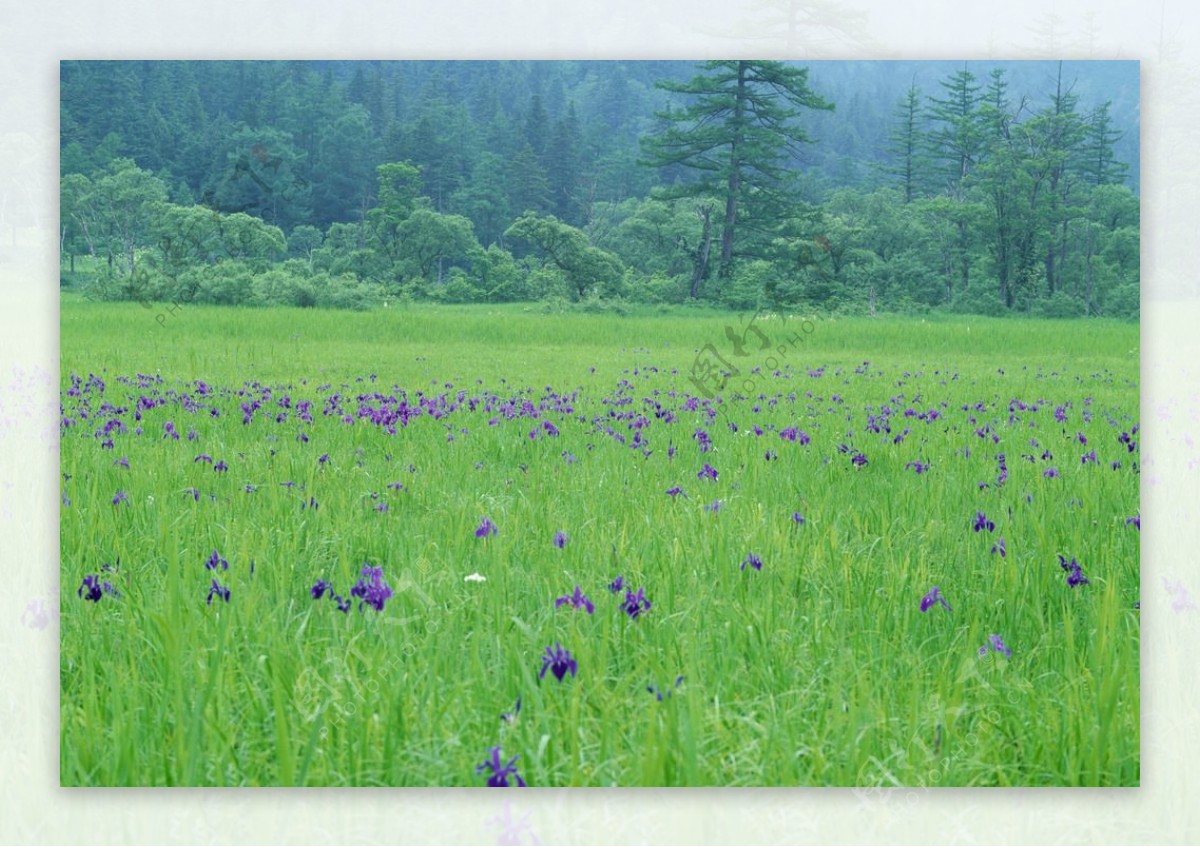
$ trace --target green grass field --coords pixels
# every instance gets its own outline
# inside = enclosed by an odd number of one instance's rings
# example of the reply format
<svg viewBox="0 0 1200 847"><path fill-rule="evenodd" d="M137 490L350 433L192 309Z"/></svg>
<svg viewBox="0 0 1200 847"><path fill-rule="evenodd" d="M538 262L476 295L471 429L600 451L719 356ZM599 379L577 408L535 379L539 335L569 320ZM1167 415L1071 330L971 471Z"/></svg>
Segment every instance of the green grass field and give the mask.
<svg viewBox="0 0 1200 847"><path fill-rule="evenodd" d="M1138 328L1130 324L969 319L812 321L713 314L547 315L532 307L414 307L359 314L187 307L169 315L134 304L94 304L68 294L62 299L61 782L65 785L291 785L484 786L492 747L530 786L1061 785L1135 786L1140 782L1138 554ZM707 347L739 371L711 401L692 378ZM383 570L377 609L351 594L366 562ZM547 646L569 650L577 673L539 675ZM579 587L595 611L554 602ZM651 607L632 618L624 608L640 587ZM949 604L920 609L934 585ZM477 538L484 517L498 532ZM314 600L318 579L333 587Z"/></svg>

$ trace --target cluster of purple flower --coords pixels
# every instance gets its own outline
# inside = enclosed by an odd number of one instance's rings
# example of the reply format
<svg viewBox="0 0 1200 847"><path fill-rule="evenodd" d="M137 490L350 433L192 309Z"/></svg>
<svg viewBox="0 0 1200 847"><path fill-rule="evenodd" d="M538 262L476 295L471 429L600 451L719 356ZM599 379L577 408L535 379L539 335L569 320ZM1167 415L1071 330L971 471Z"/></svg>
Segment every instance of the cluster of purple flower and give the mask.
<svg viewBox="0 0 1200 847"><path fill-rule="evenodd" d="M1089 584L1088 578L1083 574L1081 566L1073 556L1069 562L1062 554L1058 554L1059 563L1061 568L1068 573L1067 582L1068 586L1073 588L1077 586Z"/></svg>

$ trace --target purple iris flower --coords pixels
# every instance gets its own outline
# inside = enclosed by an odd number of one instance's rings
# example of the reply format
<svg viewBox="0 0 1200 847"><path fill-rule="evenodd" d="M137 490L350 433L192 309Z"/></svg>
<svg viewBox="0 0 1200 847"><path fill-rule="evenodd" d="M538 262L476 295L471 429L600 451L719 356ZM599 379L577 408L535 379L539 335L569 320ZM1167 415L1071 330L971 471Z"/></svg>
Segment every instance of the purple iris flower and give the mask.
<svg viewBox="0 0 1200 847"><path fill-rule="evenodd" d="M929 469L929 465L920 461L912 461L905 464L906 469L911 469L919 475L924 473Z"/></svg>
<svg viewBox="0 0 1200 847"><path fill-rule="evenodd" d="M1093 463L1094 465L1098 461L1096 452L1093 448L1089 453L1084 454L1081 458L1081 464Z"/></svg>
<svg viewBox="0 0 1200 847"><path fill-rule="evenodd" d="M742 563L740 570L745 571L747 565L757 571L761 571L763 563L760 557L751 551Z"/></svg>
<svg viewBox="0 0 1200 847"><path fill-rule="evenodd" d="M360 598L360 611L364 604L372 606L377 612L382 611L387 600L393 596L393 591L384 579L381 567L372 567L369 563L364 565L361 572L362 576L351 591L351 596Z"/></svg>
<svg viewBox="0 0 1200 847"><path fill-rule="evenodd" d="M585 609L589 615L594 613L594 605L587 596L582 593L581 587L577 585L574 590L573 594L560 597L555 600L555 607L556 609L564 605L569 605L573 608L578 609Z"/></svg>
<svg viewBox="0 0 1200 847"><path fill-rule="evenodd" d="M984 656L988 653L989 648L1008 657L1012 657L1012 651L1004 643L1000 635L996 634L990 635L987 643L979 649L979 656Z"/></svg>
<svg viewBox="0 0 1200 847"><path fill-rule="evenodd" d="M77 591L77 595L81 597L85 600L98 603L102 596L102 588L100 582L99 576L95 574L89 574L85 576L81 585Z"/></svg>
<svg viewBox="0 0 1200 847"><path fill-rule="evenodd" d="M788 427L780 431L779 434L781 439L796 442L799 433L798 428L794 427Z"/></svg>
<svg viewBox="0 0 1200 847"><path fill-rule="evenodd" d="M199 490L193 487L191 487L184 490L184 496L191 496L195 502L198 502L200 495Z"/></svg>
<svg viewBox="0 0 1200 847"><path fill-rule="evenodd" d="M619 575L609 584L608 588L611 593L618 593L624 589L625 582L624 581L623 575Z"/></svg>
<svg viewBox="0 0 1200 847"><path fill-rule="evenodd" d="M484 538L495 535L499 532L496 526L489 517L484 517L479 526L475 531L475 537L480 538Z"/></svg>
<svg viewBox="0 0 1200 847"><path fill-rule="evenodd" d="M310 589L311 596L315 600L319 600L328 592L332 597L333 591L332 584L323 579L318 579Z"/></svg>
<svg viewBox="0 0 1200 847"><path fill-rule="evenodd" d="M1002 558L1006 558L1006 551L1005 540L1002 536L998 541L991 549L991 554L999 554Z"/></svg>
<svg viewBox="0 0 1200 847"><path fill-rule="evenodd" d="M552 544L561 550L569 540L569 536L564 532L560 530L555 533Z"/></svg>
<svg viewBox="0 0 1200 847"><path fill-rule="evenodd" d="M993 521L987 518L985 514L978 511L973 526L974 531L977 533L984 530L991 532L995 530L995 525Z"/></svg>
<svg viewBox="0 0 1200 847"><path fill-rule="evenodd" d="M213 460L208 454L204 454L202 453L194 458L194 463L199 462L205 462L211 465Z"/></svg>
<svg viewBox="0 0 1200 847"><path fill-rule="evenodd" d="M129 469L129 463L127 457L122 457L114 461L114 466L120 466L125 469Z"/></svg>
<svg viewBox="0 0 1200 847"><path fill-rule="evenodd" d="M214 597L222 599L227 603L230 601L230 589L220 585L216 578L212 578L211 585L208 593L207 600L207 604L211 606Z"/></svg>
<svg viewBox="0 0 1200 847"><path fill-rule="evenodd" d="M709 479L715 482L718 478L718 473L712 466L707 463L706 462L702 469L696 474L699 479Z"/></svg>
<svg viewBox="0 0 1200 847"><path fill-rule="evenodd" d="M718 499L709 504L704 507L705 511L709 511L715 514L718 513L723 504L723 501Z"/></svg>
<svg viewBox="0 0 1200 847"><path fill-rule="evenodd" d="M920 602L920 609L922 613L927 612L930 608L939 603L947 609L947 611L952 611L952 609L942 594L938 586L933 586L922 598Z"/></svg>
<svg viewBox="0 0 1200 847"><path fill-rule="evenodd" d="M631 591L627 591L625 601L623 605L624 611L628 614L631 619L635 619L641 614L647 611L651 608L651 602L645 597L643 588L639 588L636 593Z"/></svg>
<svg viewBox="0 0 1200 847"><path fill-rule="evenodd" d="M221 557L218 551L215 548L205 564L205 568L214 571L219 570L228 570L228 564L227 560Z"/></svg>
<svg viewBox="0 0 1200 847"><path fill-rule="evenodd" d="M490 749L488 758L476 768L476 773L480 774L487 770L491 772L487 782L487 787L512 787L509 782L511 778L518 787L526 787L526 783L518 773L515 763L520 756L514 756L507 764L503 764L501 758L500 747L496 746Z"/></svg>
<svg viewBox="0 0 1200 847"><path fill-rule="evenodd" d="M864 453L858 452L853 456L851 461L856 467L860 468L870 463Z"/></svg>
<svg viewBox="0 0 1200 847"><path fill-rule="evenodd" d="M1073 588L1079 585L1089 584L1089 580L1082 572L1081 566L1073 556L1069 563L1062 554L1058 554L1060 566L1063 570L1068 572L1067 584Z"/></svg>
<svg viewBox="0 0 1200 847"><path fill-rule="evenodd" d="M1051 479L1058 477L1060 474L1056 467L1051 467L1046 469L1043 473L1044 478Z"/></svg>
<svg viewBox="0 0 1200 847"><path fill-rule="evenodd" d="M684 493L682 488L678 486L675 486L671 488L666 490L666 494L673 497L677 496Z"/></svg>
<svg viewBox="0 0 1200 847"><path fill-rule="evenodd" d="M557 642L553 648L547 647L543 656L542 668L539 673L539 678L543 678L549 669L561 683L568 671L574 678L577 672L577 663L567 650L563 649Z"/></svg>
<svg viewBox="0 0 1200 847"><path fill-rule="evenodd" d="M128 503L129 499L127 493L122 490L118 490L112 500L112 505L116 506L122 503Z"/></svg>
<svg viewBox="0 0 1200 847"><path fill-rule="evenodd" d="M224 460L219 460L214 464L213 468L215 472L226 472L228 469L228 467Z"/></svg>
<svg viewBox="0 0 1200 847"><path fill-rule="evenodd" d="M1140 533L1140 511L1139 514L1128 518L1125 520L1126 525L1133 525Z"/></svg>

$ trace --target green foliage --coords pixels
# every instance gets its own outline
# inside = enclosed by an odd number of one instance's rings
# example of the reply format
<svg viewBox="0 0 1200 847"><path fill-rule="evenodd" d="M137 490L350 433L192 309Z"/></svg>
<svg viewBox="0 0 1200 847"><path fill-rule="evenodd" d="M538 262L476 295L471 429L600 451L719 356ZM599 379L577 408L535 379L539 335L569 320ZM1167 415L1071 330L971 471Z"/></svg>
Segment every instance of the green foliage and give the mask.
<svg viewBox="0 0 1200 847"><path fill-rule="evenodd" d="M770 231L797 201L791 170L783 166L785 158L810 139L795 121L806 109L831 110L835 108L808 87L808 69L789 67L778 61L709 61L701 64L701 73L686 83L664 81L657 84L664 90L693 99L687 106L658 113L666 125L664 131L643 138L647 164L654 168L683 167L695 178L662 187L660 195L668 198L718 197L725 209L721 229L719 277L726 280L732 276L734 257L752 253L743 232ZM743 239L738 239L740 214Z"/></svg>
<svg viewBox="0 0 1200 847"><path fill-rule="evenodd" d="M592 246L583 232L559 221L552 216L543 217L527 212L515 221L505 233L506 237L524 239L535 245L547 259L562 272L575 297L579 300L593 290L603 297L618 294L623 286L624 267L616 256Z"/></svg>
<svg viewBox="0 0 1200 847"><path fill-rule="evenodd" d="M701 63L392 63L311 65L303 62L63 63L59 284L86 287L93 298L168 298L201 291L226 303L250 301L204 270L233 259L255 278L293 258L283 276L352 277L378 295L493 302L563 297L655 303L797 303L821 310L916 313L930 307L994 312L993 288L1007 312L1059 313L1062 291L1089 316L1137 312L1129 303L1140 273L1139 201L1124 161L1137 143L1123 128L1128 102L1082 98L1057 66L1037 64L1050 92L1018 93L1009 74L1029 91L1031 76L1011 63L978 77L964 69L948 73L928 98L905 76L869 95L864 77L826 65L809 70L791 63L738 61ZM314 302L311 295L267 276L256 301ZM815 90L827 91L849 107L837 115Z"/></svg>
<svg viewBox="0 0 1200 847"><path fill-rule="evenodd" d="M441 214L424 208L417 208L396 228L399 242L396 259L406 275L428 279L441 276L442 263L464 262L481 247L474 237L470 220L462 216Z"/></svg>
<svg viewBox="0 0 1200 847"><path fill-rule="evenodd" d="M1058 291L1048 297L1038 300L1033 310L1034 314L1040 317L1058 319L1083 317L1086 313L1086 304L1081 300L1062 291Z"/></svg>
<svg viewBox="0 0 1200 847"><path fill-rule="evenodd" d="M777 271L773 264L762 259L739 264L732 279L721 292L720 303L727 308L737 311L757 310L763 303L766 291Z"/></svg>

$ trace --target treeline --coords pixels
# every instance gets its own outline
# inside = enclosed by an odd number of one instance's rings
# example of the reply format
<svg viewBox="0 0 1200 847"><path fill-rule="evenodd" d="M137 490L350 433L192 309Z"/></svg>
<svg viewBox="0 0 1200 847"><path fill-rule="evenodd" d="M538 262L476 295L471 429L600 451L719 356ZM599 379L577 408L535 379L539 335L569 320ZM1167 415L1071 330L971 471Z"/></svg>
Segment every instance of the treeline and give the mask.
<svg viewBox="0 0 1200 847"><path fill-rule="evenodd" d="M840 107L822 97L804 69L788 63L735 61L703 63L533 63L69 62L62 64L61 240L65 285L81 281L95 297L358 308L396 297L468 302L554 299L592 304L708 302L735 309L767 306L848 312L950 310L1137 317L1139 203L1113 150L1121 137L1106 101L1084 109L1060 69L1051 93L1037 100L1011 95L1005 69L995 68L984 81L963 69L926 94L913 85L894 106L884 144L853 179L837 180L805 163L815 145L805 126Z"/></svg>

